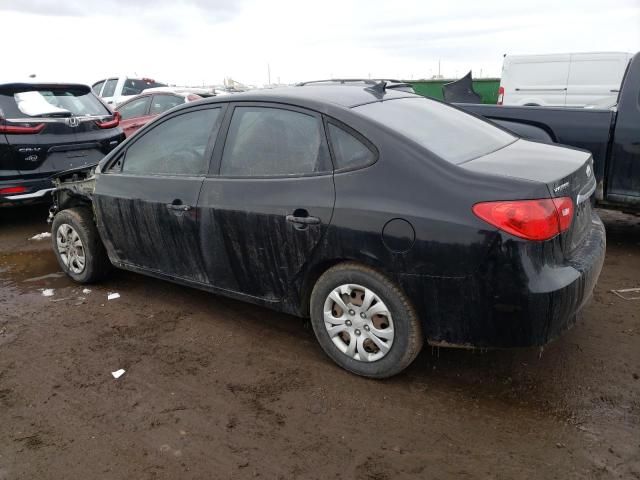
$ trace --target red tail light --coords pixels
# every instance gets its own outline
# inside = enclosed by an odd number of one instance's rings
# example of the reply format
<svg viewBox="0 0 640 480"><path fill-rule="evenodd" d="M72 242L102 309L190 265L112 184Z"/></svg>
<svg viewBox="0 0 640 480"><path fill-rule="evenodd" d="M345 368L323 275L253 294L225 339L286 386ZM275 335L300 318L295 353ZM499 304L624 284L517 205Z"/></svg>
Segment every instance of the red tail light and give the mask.
<svg viewBox="0 0 640 480"><path fill-rule="evenodd" d="M42 131L45 127L45 123L33 124L29 123L17 124L9 124L3 123L0 119L0 133L11 134L36 134Z"/></svg>
<svg viewBox="0 0 640 480"><path fill-rule="evenodd" d="M117 111L113 113L113 119L109 120L96 121L96 123L99 128L106 129L113 128L119 125L121 118L121 114Z"/></svg>
<svg viewBox="0 0 640 480"><path fill-rule="evenodd" d="M573 217L573 201L568 197L561 198L529 200L501 201L479 203L473 206L474 214L488 223L512 235L529 240L538 241L548 240L565 231L570 227Z"/></svg>
<svg viewBox="0 0 640 480"><path fill-rule="evenodd" d="M8 195L24 193L28 189L22 186L12 186L14 187L10 187L0 188L0 195Z"/></svg>
<svg viewBox="0 0 640 480"><path fill-rule="evenodd" d="M497 103L498 105L502 105L504 100L504 96L505 90L504 92L504 87L500 86L498 92L498 96Z"/></svg>

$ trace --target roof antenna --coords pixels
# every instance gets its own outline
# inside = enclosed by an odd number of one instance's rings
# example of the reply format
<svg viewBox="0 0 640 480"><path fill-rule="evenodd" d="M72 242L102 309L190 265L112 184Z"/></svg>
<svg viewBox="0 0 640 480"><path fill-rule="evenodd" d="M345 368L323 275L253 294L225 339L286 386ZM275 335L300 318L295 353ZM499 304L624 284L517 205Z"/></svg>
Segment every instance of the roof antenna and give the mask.
<svg viewBox="0 0 640 480"><path fill-rule="evenodd" d="M386 92L386 88L387 82L383 80L379 82L364 89L374 95L376 98L381 100L384 96Z"/></svg>
<svg viewBox="0 0 640 480"><path fill-rule="evenodd" d="M367 89L380 94L384 94L386 92L386 88L387 82L383 80L379 82L367 88Z"/></svg>

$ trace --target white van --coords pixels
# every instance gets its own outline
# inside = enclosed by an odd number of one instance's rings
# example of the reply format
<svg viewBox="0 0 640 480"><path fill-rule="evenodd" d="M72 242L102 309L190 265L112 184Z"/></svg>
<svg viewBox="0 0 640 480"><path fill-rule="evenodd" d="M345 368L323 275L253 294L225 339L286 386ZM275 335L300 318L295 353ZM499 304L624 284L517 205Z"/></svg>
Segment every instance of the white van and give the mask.
<svg viewBox="0 0 640 480"><path fill-rule="evenodd" d="M629 53L619 52L597 52L593 53L574 53L562 54L505 56L503 66L498 99L498 104L509 105L528 105L551 106L582 107L615 103L626 67L633 55Z"/></svg>

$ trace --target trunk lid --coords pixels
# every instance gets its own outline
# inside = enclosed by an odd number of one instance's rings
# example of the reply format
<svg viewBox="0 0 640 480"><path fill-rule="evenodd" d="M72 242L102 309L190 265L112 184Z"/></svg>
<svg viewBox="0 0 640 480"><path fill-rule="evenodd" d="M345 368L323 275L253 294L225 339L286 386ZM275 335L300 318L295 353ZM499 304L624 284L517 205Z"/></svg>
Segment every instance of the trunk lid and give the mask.
<svg viewBox="0 0 640 480"><path fill-rule="evenodd" d="M570 197L573 203L574 209L571 227L560 236L564 253L568 255L580 245L584 238L591 222L592 200L596 187L596 181L593 169L593 156L588 152L572 148L562 148L557 146L528 141L521 139L503 148L460 165L463 168L478 172L511 177L543 183L547 186L550 198Z"/></svg>

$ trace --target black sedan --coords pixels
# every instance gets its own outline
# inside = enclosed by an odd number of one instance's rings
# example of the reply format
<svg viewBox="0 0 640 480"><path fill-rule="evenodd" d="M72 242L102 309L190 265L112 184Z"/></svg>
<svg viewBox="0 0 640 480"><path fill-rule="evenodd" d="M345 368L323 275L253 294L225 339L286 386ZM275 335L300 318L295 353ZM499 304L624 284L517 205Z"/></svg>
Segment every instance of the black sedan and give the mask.
<svg viewBox="0 0 640 480"><path fill-rule="evenodd" d="M310 85L210 99L175 108L150 123L89 170L69 172L58 177L52 226L53 244L61 267L77 282L93 282L103 277L112 265L254 303L310 319L321 347L339 365L359 375L381 378L397 374L413 361L426 339L432 345L487 348L543 345L572 325L595 286L605 255L605 231L589 200L596 187L589 152L529 142L451 106L405 92L385 88L384 82L367 87Z"/></svg>

